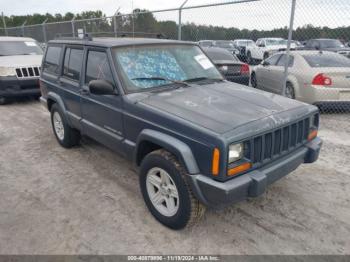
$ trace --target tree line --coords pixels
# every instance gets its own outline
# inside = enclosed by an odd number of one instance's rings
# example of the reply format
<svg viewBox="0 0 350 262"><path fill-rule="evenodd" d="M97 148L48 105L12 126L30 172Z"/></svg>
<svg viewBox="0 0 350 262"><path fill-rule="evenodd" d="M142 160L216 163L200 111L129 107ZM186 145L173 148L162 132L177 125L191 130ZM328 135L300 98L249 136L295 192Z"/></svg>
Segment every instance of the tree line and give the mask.
<svg viewBox="0 0 350 262"><path fill-rule="evenodd" d="M117 31L126 32L140 32L161 34L168 38L177 38L178 28L178 24L174 21L158 21L154 15L146 10L135 9L132 15L118 16L114 22L112 19L107 19L106 15L101 11L87 11L75 14L69 12L65 14L37 14L17 16L13 15L4 17L7 27L12 27L21 26L26 20L26 25L40 24L47 19L47 22L56 22L69 21L75 18L75 20L94 18L101 18L101 20L93 20L77 25L85 28L87 32L95 34L112 33L116 24ZM287 38L288 34L288 27L277 28L270 30L256 30L240 29L235 27L231 27L200 25L193 23L185 23L182 27L182 37L184 40L195 41L206 39L216 40L220 39L227 40L240 39L240 38L256 40L257 38L268 37L280 37ZM350 41L350 26L344 27L331 28L326 26L322 27L316 27L310 24L295 28L293 35L293 39L301 41L312 38L337 38L346 41Z"/></svg>

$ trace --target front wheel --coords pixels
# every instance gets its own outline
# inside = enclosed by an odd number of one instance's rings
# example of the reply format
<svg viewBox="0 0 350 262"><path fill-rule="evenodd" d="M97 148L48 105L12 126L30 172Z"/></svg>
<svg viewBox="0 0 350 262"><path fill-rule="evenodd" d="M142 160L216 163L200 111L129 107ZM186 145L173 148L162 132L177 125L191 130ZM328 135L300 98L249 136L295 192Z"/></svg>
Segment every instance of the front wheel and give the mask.
<svg viewBox="0 0 350 262"><path fill-rule="evenodd" d="M70 127L67 122L65 117L60 108L57 104L54 104L51 109L51 121L53 130L56 138L60 145L66 148L69 148L79 144L80 138L80 132L77 130Z"/></svg>
<svg viewBox="0 0 350 262"><path fill-rule="evenodd" d="M0 97L0 105L5 105L7 103L7 99L4 97Z"/></svg>
<svg viewBox="0 0 350 262"><path fill-rule="evenodd" d="M254 71L251 75L251 83L252 87L257 88L257 81L255 72Z"/></svg>
<svg viewBox="0 0 350 262"><path fill-rule="evenodd" d="M201 218L205 211L205 207L194 197L190 187L186 183L184 176L188 175L182 166L172 154L165 150L157 150L147 155L142 162L140 170L140 176L139 178L141 191L145 202L152 215L161 223L170 228L175 229L180 229L194 224Z"/></svg>

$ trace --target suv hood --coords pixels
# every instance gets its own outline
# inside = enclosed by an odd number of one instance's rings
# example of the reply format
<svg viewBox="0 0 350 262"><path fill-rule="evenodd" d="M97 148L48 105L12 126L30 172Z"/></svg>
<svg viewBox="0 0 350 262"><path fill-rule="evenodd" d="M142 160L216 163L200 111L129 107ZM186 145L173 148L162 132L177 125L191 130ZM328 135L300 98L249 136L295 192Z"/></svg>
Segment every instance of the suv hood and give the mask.
<svg viewBox="0 0 350 262"><path fill-rule="evenodd" d="M277 95L248 87L228 82L219 83L204 85L195 85L175 90L161 92L156 94L152 93L147 97L138 102L142 104L164 111L200 126L221 134L228 132L246 123L288 110L303 106L306 104Z"/></svg>
<svg viewBox="0 0 350 262"><path fill-rule="evenodd" d="M0 56L0 66L3 67L21 67L36 66L40 66L41 64L42 59L42 55L19 55L15 56Z"/></svg>

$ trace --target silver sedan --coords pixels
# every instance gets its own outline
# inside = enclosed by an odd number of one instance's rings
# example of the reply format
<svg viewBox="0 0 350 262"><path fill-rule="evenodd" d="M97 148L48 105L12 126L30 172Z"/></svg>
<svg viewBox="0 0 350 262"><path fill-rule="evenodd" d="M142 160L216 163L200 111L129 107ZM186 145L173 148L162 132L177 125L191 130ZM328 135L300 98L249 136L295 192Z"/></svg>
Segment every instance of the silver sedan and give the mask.
<svg viewBox="0 0 350 262"><path fill-rule="evenodd" d="M307 103L321 105L331 105L341 103L350 104L350 59L336 53L324 51L303 51L295 51L291 52L285 95L290 98L299 100ZM280 52L270 57L252 69L251 78L251 83L253 87L262 89L271 92L281 94L284 80L284 68L286 56L285 52Z"/></svg>

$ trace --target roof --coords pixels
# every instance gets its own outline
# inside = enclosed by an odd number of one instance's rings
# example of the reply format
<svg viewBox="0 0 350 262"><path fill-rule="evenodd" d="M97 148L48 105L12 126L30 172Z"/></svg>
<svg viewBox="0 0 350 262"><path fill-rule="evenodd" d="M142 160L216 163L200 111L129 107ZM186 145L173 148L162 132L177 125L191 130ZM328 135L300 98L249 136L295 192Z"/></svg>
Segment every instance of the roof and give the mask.
<svg viewBox="0 0 350 262"><path fill-rule="evenodd" d="M308 55L313 55L322 53L329 54L337 54L334 52L329 51L309 50L291 50L291 54ZM279 52L282 53L286 53L286 51L282 51L284 52Z"/></svg>
<svg viewBox="0 0 350 262"><path fill-rule="evenodd" d="M105 47L132 46L134 45L157 44L194 44L196 43L192 42L173 40L158 39L150 38L114 38L101 37L97 38L92 38L92 40L84 39L72 38L58 39L49 41L49 43L55 43L76 44L87 45Z"/></svg>
<svg viewBox="0 0 350 262"><path fill-rule="evenodd" d="M14 37L4 36L0 36L0 41L23 41L21 42L25 41L32 42L30 41L35 41L34 39L25 37Z"/></svg>

